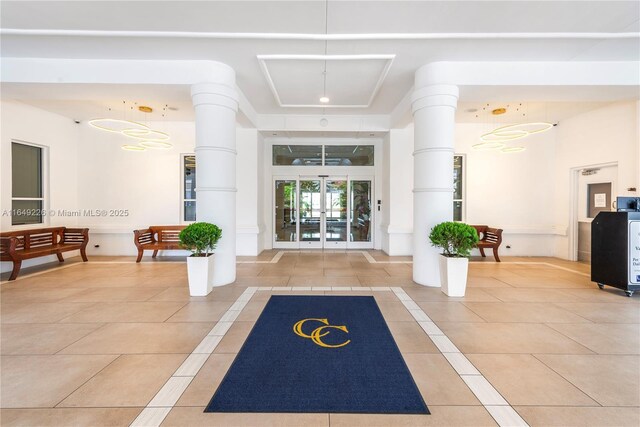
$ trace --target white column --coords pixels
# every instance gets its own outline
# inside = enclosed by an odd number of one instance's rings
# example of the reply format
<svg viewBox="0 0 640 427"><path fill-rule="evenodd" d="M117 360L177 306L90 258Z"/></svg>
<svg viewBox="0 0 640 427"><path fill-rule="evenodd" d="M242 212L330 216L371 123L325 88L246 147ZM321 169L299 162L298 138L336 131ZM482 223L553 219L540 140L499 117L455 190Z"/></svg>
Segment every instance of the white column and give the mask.
<svg viewBox="0 0 640 427"><path fill-rule="evenodd" d="M416 283L427 286L440 286L439 267L439 250L431 246L428 236L432 227L438 223L453 220L453 166L455 115L459 91L457 86L444 84L424 85L423 69L419 69L416 74L416 89L412 96L412 110L414 118L414 191L413 240L413 279Z"/></svg>
<svg viewBox="0 0 640 427"><path fill-rule="evenodd" d="M191 94L195 110L196 136L196 145L195 149L197 178L196 185L196 221L214 223L222 229L222 236L215 251L214 269L212 286L220 286L232 283L236 280L236 116L238 105L238 96L235 87L235 74L232 68L222 65L212 82L194 84L191 88Z"/></svg>

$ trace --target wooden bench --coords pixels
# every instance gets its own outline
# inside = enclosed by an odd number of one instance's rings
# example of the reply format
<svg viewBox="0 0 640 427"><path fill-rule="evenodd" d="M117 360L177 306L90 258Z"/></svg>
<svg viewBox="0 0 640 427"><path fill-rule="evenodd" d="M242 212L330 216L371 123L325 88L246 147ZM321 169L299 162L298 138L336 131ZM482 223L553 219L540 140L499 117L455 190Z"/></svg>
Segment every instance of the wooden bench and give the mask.
<svg viewBox="0 0 640 427"><path fill-rule="evenodd" d="M485 249L489 248L493 249L493 253L494 257L497 262L501 262L498 253L498 249L502 242L502 234L503 230L489 227L485 225L472 225L476 230L480 239L477 246L480 252L482 257L486 257L484 250Z"/></svg>
<svg viewBox="0 0 640 427"><path fill-rule="evenodd" d="M0 261L13 261L13 269L9 280L16 280L23 260L56 254L59 262L65 262L61 252L79 250L84 262L88 261L86 254L86 247L89 240L89 228L49 227L51 228L29 229L0 233Z"/></svg>
<svg viewBox="0 0 640 427"><path fill-rule="evenodd" d="M179 238L179 234L187 225L174 225L172 226L150 226L149 228L140 230L134 230L134 241L138 251L137 262L141 262L144 250L153 250L153 259L157 256L159 250L176 250L185 249L180 245Z"/></svg>

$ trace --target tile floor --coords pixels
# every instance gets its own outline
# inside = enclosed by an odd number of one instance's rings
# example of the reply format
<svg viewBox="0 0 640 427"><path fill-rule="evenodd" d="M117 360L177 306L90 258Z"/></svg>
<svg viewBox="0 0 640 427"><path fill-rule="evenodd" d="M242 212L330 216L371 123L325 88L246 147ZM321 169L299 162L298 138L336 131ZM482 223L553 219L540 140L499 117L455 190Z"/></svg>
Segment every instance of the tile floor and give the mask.
<svg viewBox="0 0 640 427"><path fill-rule="evenodd" d="M412 283L410 257L388 257L379 251L330 253L266 251L259 256L239 258L237 283L214 290L208 297L189 297L185 264L171 257L136 264L128 257L92 257L88 264L69 259L62 268L27 269L18 281L1 284L1 426L119 426L153 424L165 426L478 426L527 422L531 426L640 426L640 295L629 298L616 289L599 290L589 279L587 265L548 258L505 258L501 264L487 261L471 263L467 296L449 299L437 289L422 287ZM206 414L202 412L244 341L271 294L373 294L433 415L285 414Z"/></svg>

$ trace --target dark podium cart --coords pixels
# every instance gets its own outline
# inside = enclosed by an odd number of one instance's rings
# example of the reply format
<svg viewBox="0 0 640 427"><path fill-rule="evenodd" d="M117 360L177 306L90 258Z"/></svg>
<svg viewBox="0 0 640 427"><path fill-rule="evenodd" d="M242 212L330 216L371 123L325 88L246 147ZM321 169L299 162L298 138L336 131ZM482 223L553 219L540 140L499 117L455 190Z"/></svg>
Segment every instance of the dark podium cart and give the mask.
<svg viewBox="0 0 640 427"><path fill-rule="evenodd" d="M597 283L601 290L606 285L615 287L624 290L627 296L631 297L635 291L640 290L640 212L600 212L592 222L591 263L591 280Z"/></svg>

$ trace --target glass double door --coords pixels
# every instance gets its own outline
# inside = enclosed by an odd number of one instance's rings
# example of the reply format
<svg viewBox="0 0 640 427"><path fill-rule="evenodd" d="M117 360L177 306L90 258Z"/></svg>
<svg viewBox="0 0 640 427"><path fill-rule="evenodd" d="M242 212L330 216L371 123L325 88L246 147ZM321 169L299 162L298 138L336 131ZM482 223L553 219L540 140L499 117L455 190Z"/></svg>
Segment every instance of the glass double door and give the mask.
<svg viewBox="0 0 640 427"><path fill-rule="evenodd" d="M317 177L300 177L296 179L274 179L275 196L274 201L275 210L274 221L274 248L326 248L330 249L363 248L372 247L372 181L369 177L364 179L356 178L325 176Z"/></svg>

